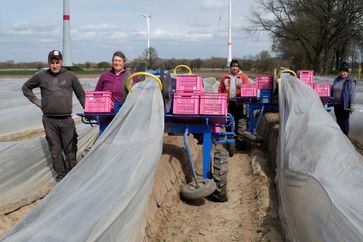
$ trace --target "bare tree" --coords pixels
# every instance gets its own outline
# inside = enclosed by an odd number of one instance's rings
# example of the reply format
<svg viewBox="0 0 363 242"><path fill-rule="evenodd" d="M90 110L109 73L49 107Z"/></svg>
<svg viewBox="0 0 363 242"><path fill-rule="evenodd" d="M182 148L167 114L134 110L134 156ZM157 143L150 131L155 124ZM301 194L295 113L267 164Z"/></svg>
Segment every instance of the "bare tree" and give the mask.
<svg viewBox="0 0 363 242"><path fill-rule="evenodd" d="M149 47L151 48L146 48L143 53L143 56L147 64L147 68L153 69L157 69L159 64L159 58L157 50L153 47Z"/></svg>
<svg viewBox="0 0 363 242"><path fill-rule="evenodd" d="M352 42L354 38L362 37L363 20L362 22L363 7L362 0L260 0L259 3L260 8L253 11L253 17L250 19L253 26L250 30L259 31L266 31L270 33L274 40L274 49L285 55L289 58L301 62L298 64L313 68L317 71L323 70L324 73L329 62L335 52L339 64L346 53L346 49Z"/></svg>

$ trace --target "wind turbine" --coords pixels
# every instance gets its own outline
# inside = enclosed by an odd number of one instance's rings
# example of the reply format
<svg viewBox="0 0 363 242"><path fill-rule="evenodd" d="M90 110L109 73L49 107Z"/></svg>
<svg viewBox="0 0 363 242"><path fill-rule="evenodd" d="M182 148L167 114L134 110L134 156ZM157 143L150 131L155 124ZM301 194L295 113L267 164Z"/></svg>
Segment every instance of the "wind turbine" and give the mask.
<svg viewBox="0 0 363 242"><path fill-rule="evenodd" d="M231 27L232 10L232 5L231 0L229 0L229 11L228 18L229 16L228 25L228 53L227 64L228 68L230 63L231 63L232 57L232 39L231 32L232 34Z"/></svg>
<svg viewBox="0 0 363 242"><path fill-rule="evenodd" d="M69 0L63 0L63 48L62 52L63 56L63 66L68 67L69 67L73 66L72 61L71 42L70 22L70 9Z"/></svg>
<svg viewBox="0 0 363 242"><path fill-rule="evenodd" d="M149 53L150 47L150 18L151 20L152 16L146 14L138 13L136 13L143 17L145 17L147 24L147 57L149 60L150 56L150 51Z"/></svg>

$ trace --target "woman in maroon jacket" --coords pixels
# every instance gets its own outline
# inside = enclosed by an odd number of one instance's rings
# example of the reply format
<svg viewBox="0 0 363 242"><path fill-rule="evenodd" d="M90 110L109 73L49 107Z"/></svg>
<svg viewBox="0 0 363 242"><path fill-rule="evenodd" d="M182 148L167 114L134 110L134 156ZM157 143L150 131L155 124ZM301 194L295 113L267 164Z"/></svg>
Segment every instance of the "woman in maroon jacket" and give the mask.
<svg viewBox="0 0 363 242"><path fill-rule="evenodd" d="M127 61L125 55L121 51L117 51L113 54L112 61L112 67L110 70L103 72L99 78L96 86L95 91L111 91L114 98L118 101L124 101L126 97L127 93L125 86L125 81L130 74L131 74L128 70L126 66Z"/></svg>
<svg viewBox="0 0 363 242"><path fill-rule="evenodd" d="M120 51L116 51L112 57L112 68L109 70L102 73L98 80L96 86L95 91L110 91L114 99L118 102L124 102L128 93L125 84L126 79L131 75L130 71L126 67L127 60L124 54ZM107 127L111 121L112 121L113 117L110 116L106 117L101 117L99 121L100 123L100 132L102 133ZM118 103L114 105L121 105Z"/></svg>

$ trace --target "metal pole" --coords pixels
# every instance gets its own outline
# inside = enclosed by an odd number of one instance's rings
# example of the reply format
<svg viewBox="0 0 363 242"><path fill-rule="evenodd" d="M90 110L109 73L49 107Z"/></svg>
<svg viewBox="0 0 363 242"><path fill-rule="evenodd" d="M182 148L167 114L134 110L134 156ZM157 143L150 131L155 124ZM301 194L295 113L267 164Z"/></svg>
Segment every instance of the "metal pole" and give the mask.
<svg viewBox="0 0 363 242"><path fill-rule="evenodd" d="M147 21L147 46L149 52L150 46L150 20L151 16L148 16L146 17Z"/></svg>
<svg viewBox="0 0 363 242"><path fill-rule="evenodd" d="M229 13L228 30L228 52L227 65L228 67L232 59L232 33L231 29L232 15L232 5L231 0L229 0Z"/></svg>
<svg viewBox="0 0 363 242"><path fill-rule="evenodd" d="M63 0L63 48L62 52L63 56L63 66L68 67L73 66L72 61L71 42L70 23L70 7L69 0Z"/></svg>
<svg viewBox="0 0 363 242"><path fill-rule="evenodd" d="M144 14L140 13L138 13L139 15L144 17L146 18L147 26L147 58L149 61L150 57L150 19L153 18L149 15Z"/></svg>

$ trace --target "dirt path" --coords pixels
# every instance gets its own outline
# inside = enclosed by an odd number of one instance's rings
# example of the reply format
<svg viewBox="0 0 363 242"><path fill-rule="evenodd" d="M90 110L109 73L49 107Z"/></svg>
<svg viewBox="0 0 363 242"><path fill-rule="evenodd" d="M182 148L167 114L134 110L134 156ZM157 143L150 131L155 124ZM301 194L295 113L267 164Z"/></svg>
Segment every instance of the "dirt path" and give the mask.
<svg viewBox="0 0 363 242"><path fill-rule="evenodd" d="M267 164L263 157L261 152L254 152L254 155L239 152L229 159L228 186L229 201L225 202L217 202L210 199L203 199L188 203L181 201L175 204L168 220L160 226L159 234L152 237L149 241L270 241L283 241L277 213L277 206L275 200L275 193L274 188L271 184L271 177L268 177L264 171Z"/></svg>

